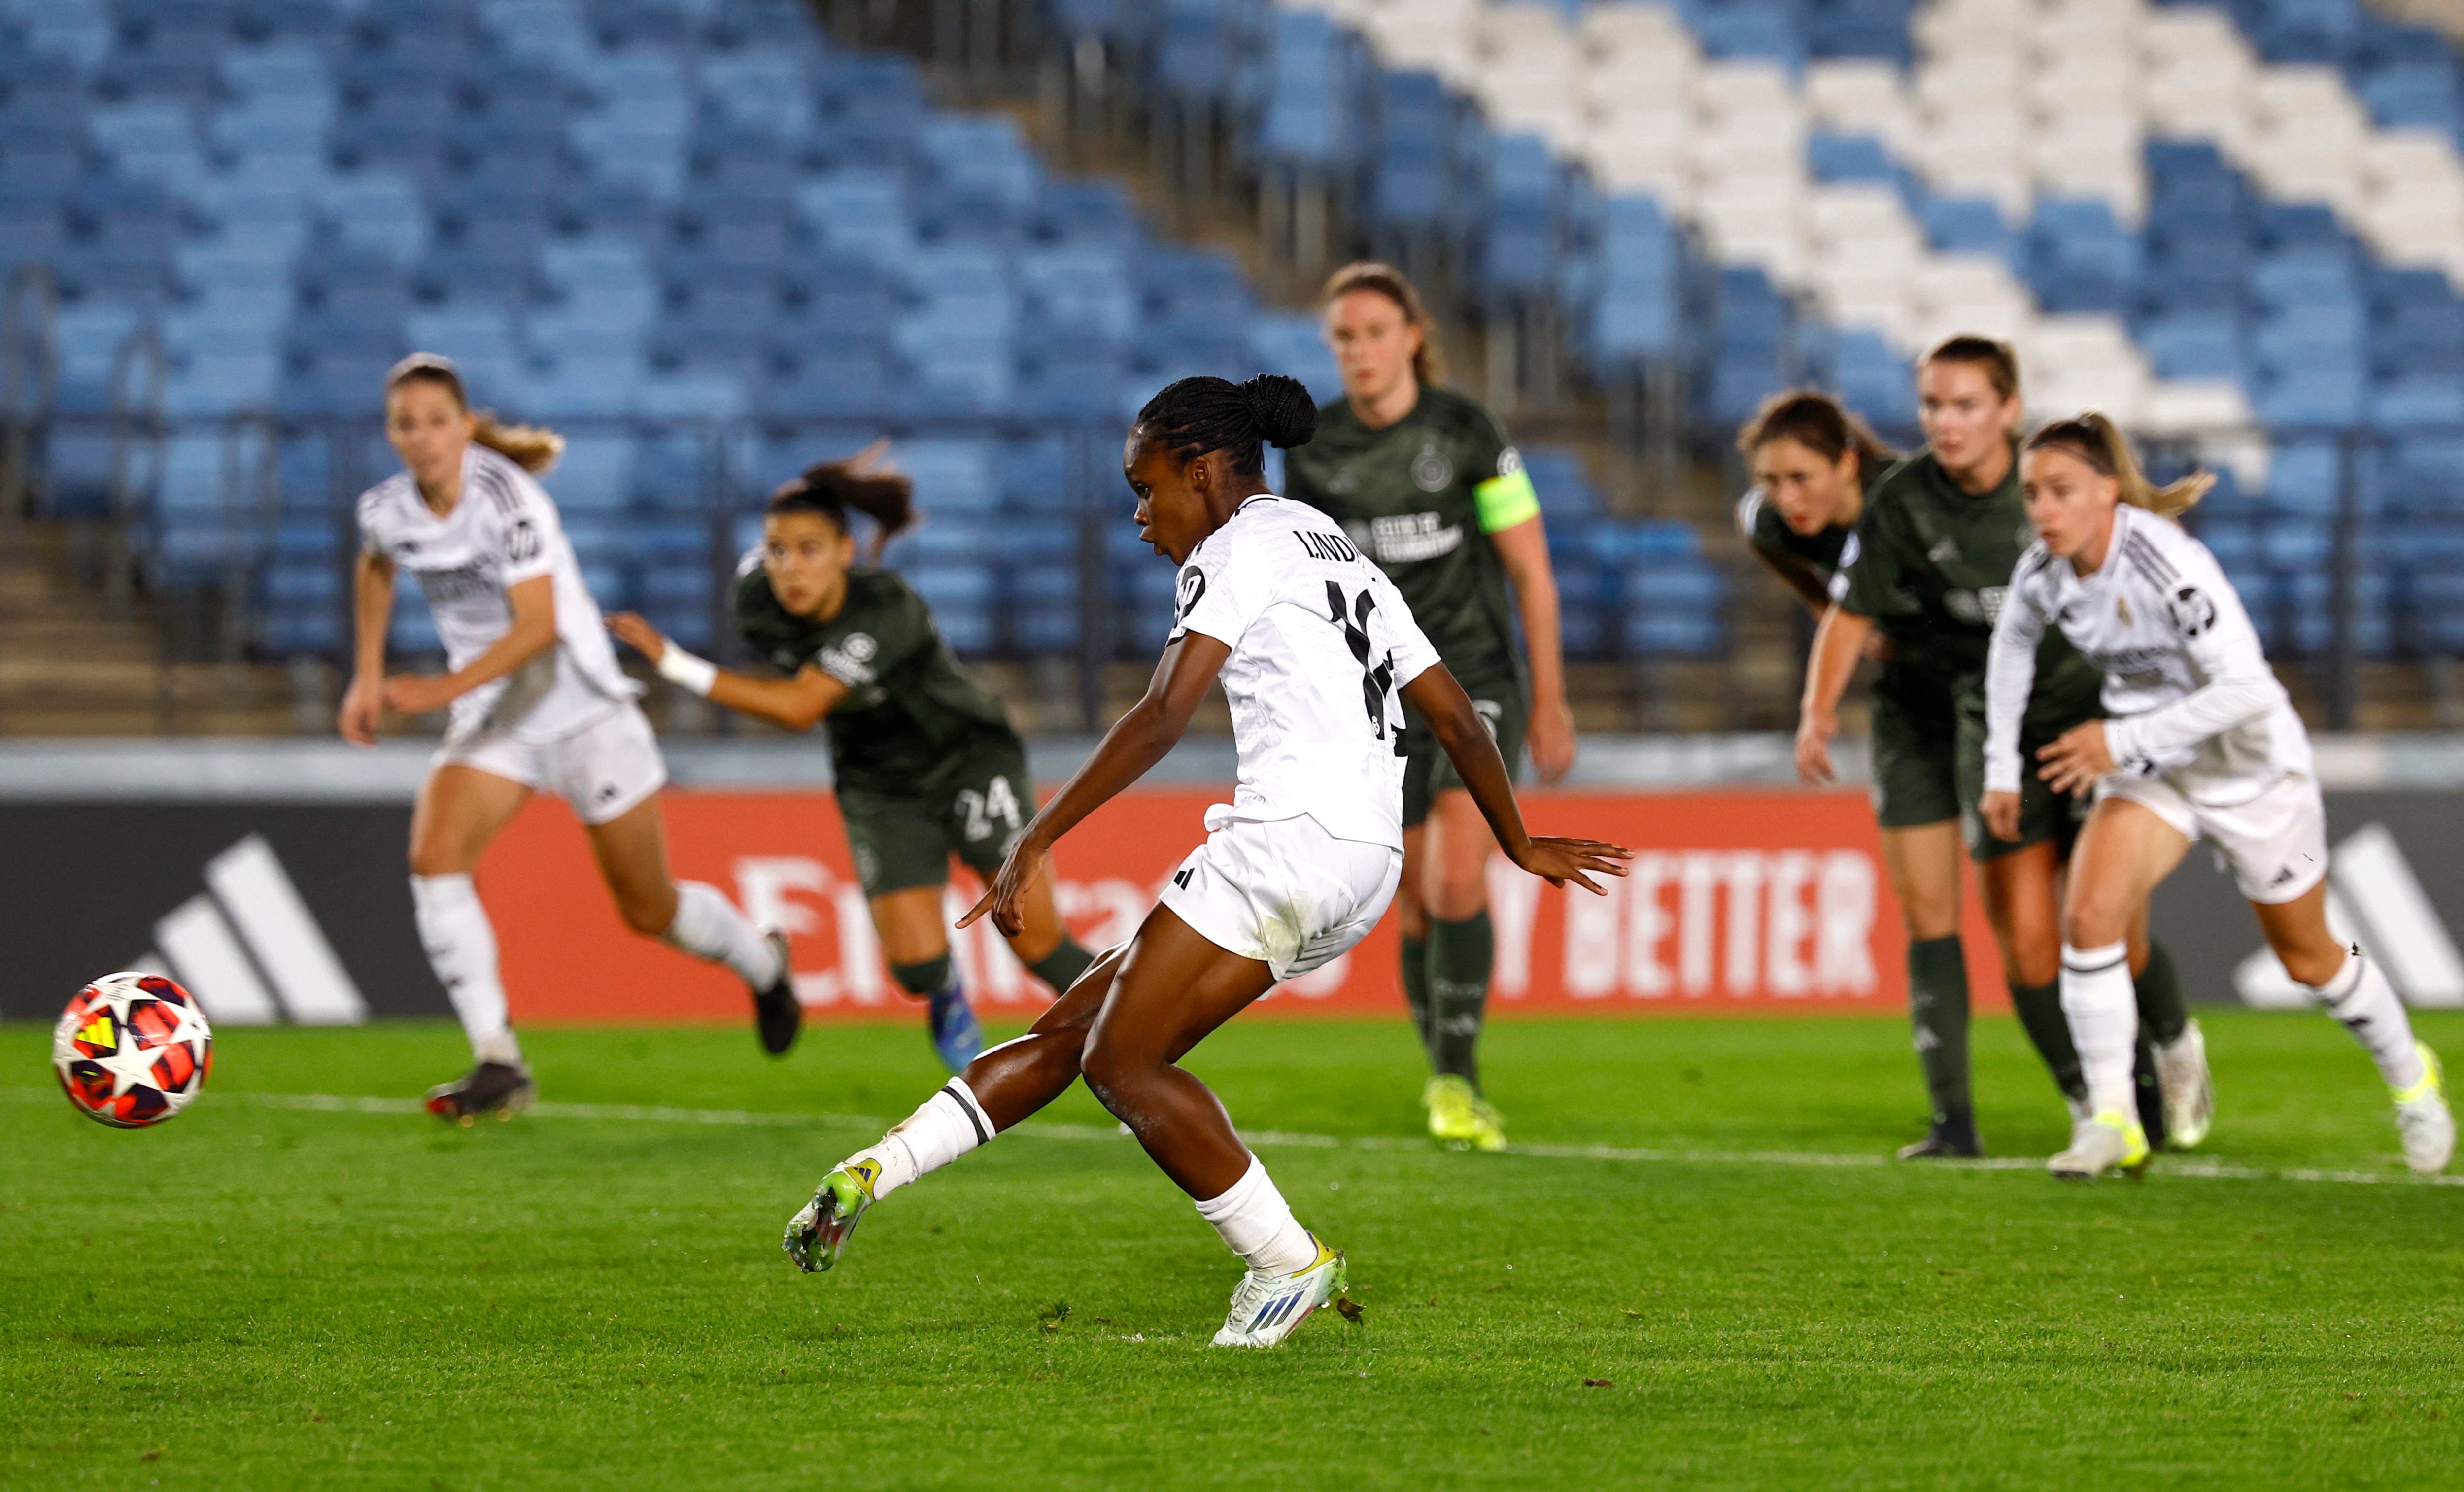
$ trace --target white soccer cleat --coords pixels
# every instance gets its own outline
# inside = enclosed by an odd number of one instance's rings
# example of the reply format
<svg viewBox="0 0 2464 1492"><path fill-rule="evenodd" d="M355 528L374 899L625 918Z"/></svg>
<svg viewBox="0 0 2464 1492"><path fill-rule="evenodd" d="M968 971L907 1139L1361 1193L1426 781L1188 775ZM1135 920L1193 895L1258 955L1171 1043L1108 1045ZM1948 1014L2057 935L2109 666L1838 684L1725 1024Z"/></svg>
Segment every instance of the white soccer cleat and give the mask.
<svg viewBox="0 0 2464 1492"><path fill-rule="evenodd" d="M2145 1165L2149 1152L2139 1121L2117 1112L2106 1112L2075 1125L2070 1147L2047 1160L2049 1174L2059 1179L2091 1180L2115 1168L2135 1175Z"/></svg>
<svg viewBox="0 0 2464 1492"><path fill-rule="evenodd" d="M1268 1274L1249 1269L1232 1297L1225 1324L1213 1339L1214 1346L1271 1348L1288 1336L1313 1312L1340 1296L1347 1281L1344 1255L1328 1247L1311 1236L1318 1254L1306 1268L1287 1274Z"/></svg>
<svg viewBox="0 0 2464 1492"><path fill-rule="evenodd" d="M2441 1064L2435 1052L2424 1042L2416 1042L2416 1050L2425 1064L2424 1077L2409 1089L2391 1090L2395 1101L2396 1121L2407 1164L2414 1173L2432 1175L2445 1170L2453 1155L2455 1134L2454 1122L2444 1096Z"/></svg>
<svg viewBox="0 0 2464 1492"><path fill-rule="evenodd" d="M2176 1150L2195 1149L2211 1128L2214 1109L2214 1092L2205 1052L2203 1032L2194 1019L2173 1042L2155 1047L2157 1076L2163 1098L2167 1148Z"/></svg>

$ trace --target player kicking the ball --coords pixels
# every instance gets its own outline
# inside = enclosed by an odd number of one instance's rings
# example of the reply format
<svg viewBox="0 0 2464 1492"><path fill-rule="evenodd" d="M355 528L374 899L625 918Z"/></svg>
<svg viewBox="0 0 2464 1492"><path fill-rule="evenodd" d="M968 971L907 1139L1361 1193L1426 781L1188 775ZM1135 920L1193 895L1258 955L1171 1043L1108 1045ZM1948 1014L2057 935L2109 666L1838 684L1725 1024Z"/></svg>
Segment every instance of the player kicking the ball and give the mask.
<svg viewBox="0 0 2464 1492"><path fill-rule="evenodd" d="M467 1075L429 1093L429 1111L458 1122L525 1105L535 1088L509 1020L493 929L472 878L486 846L538 789L562 796L583 822L603 876L627 927L735 972L754 992L759 1041L773 1056L787 1051L801 1025L781 937L760 934L715 887L672 879L656 795L667 779L656 741L621 669L552 501L534 475L553 467L563 444L552 431L503 428L470 408L458 372L448 360L420 353L394 366L385 384L386 430L406 470L363 494L357 512L363 543L356 578L357 669L340 710L339 732L354 743L371 745L384 709L413 716L451 707L451 727L418 796L411 825L410 882L419 937L466 1030L477 1062ZM421 581L452 671L433 676L383 674L397 569L407 569Z"/></svg>
<svg viewBox="0 0 2464 1492"><path fill-rule="evenodd" d="M831 1267L871 1204L1034 1114L1081 1077L1247 1264L1217 1345L1272 1347L1343 1288L1345 1261L1301 1226L1211 1090L1176 1064L1208 1034L1284 979L1319 967L1359 942L1394 898L1401 867L1402 700L1407 698L1447 753L1509 859L1531 874L1598 891L1586 871L1622 874L1626 851L1601 843L1529 837L1519 817L1506 766L1472 703L1440 661L1392 584L1321 512L1265 490L1261 441L1287 449L1310 438L1316 411L1299 382L1267 374L1239 385L1204 376L1176 382L1142 408L1124 455L1142 538L1180 566L1175 625L1151 688L1022 835L966 923L986 915L1012 936L1053 843L1164 757L1219 675L1234 723L1239 771L1234 801L1207 811L1208 840L1179 867L1132 941L1104 954L1024 1036L987 1051L884 1138L835 1167L787 1227L784 1249L806 1271Z"/></svg>
<svg viewBox="0 0 2464 1492"><path fill-rule="evenodd" d="M2101 700L2111 718L2079 725L2037 752L2039 776L2057 793L2094 792L2098 801L2074 854L2063 913L2061 1003L2082 1063L2092 1111L2048 1166L2055 1175L2079 1179L2145 1164L2148 1147L2132 1113L2133 996L2124 940L2128 924L2198 838L2208 837L2230 865L2275 954L2370 1054L2392 1092L2405 1159L2414 1172L2438 1173L2451 1159L2454 1133L2434 1052L2413 1037L2406 1011L2381 969L2332 934L2324 912L2328 861L2323 807L2304 728L2269 667L2241 602L2209 550L2169 517L2197 501L2204 476L2154 490L2142 477L2121 434L2100 414L2049 425L2028 442L2023 475L2028 516L2040 539L2021 557L1993 631L1988 668L1987 788L1980 808L1991 831L2007 840L2018 833L2022 764L2018 742L2040 638L2050 624L2105 673Z"/></svg>

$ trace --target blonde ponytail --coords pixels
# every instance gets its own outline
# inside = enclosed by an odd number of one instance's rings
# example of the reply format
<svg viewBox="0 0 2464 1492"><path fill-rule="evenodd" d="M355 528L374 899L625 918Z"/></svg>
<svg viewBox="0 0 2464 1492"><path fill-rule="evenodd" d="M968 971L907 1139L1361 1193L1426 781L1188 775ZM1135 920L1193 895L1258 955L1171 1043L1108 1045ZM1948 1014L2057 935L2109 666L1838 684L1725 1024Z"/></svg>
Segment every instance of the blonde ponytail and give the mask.
<svg viewBox="0 0 2464 1492"><path fill-rule="evenodd" d="M535 476L547 474L560 460L565 442L558 432L541 427L499 425L492 411L479 411L474 417L473 441L517 463Z"/></svg>
<svg viewBox="0 0 2464 1492"><path fill-rule="evenodd" d="M2074 419L2053 423L2039 429L2027 443L2027 450L2059 449L2071 453L2098 472L2116 480L2121 501L2163 516L2176 518L2196 505L2216 481L2212 473L2200 470L2160 488L2152 485L2142 472L2123 435L2103 413L2089 409Z"/></svg>

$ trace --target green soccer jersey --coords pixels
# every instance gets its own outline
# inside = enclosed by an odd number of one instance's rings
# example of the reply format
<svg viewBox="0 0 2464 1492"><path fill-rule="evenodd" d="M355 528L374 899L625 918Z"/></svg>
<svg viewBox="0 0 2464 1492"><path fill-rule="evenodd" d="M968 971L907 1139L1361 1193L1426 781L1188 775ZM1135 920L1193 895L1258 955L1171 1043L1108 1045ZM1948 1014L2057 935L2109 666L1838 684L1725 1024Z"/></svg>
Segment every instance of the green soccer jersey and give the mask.
<svg viewBox="0 0 2464 1492"><path fill-rule="evenodd" d="M1993 624L2020 554L2036 538L2025 516L2015 450L2011 472L1992 492L1973 495L1961 489L1929 452L1922 451L1893 466L1877 484L1860 517L1837 594L1842 610L1873 619L1891 642L1894 667L1958 690L1980 690ZM2083 719L2095 716L2101 676L2051 627L2039 650L2031 718L2063 715Z"/></svg>
<svg viewBox="0 0 2464 1492"><path fill-rule="evenodd" d="M1755 550L1796 562L1811 570L1836 600L1840 588L1837 576L1854 559L1855 524L1835 524L1805 536L1792 528L1760 485L1746 493L1738 501L1734 515L1742 536ZM1865 500L1869 505L1889 467L1860 461L1860 483Z"/></svg>
<svg viewBox="0 0 2464 1492"><path fill-rule="evenodd" d="M1424 386L1411 413L1385 428L1369 429L1341 398L1321 408L1315 437L1287 454L1287 495L1317 507L1341 523L1358 546L1388 573L1443 662L1461 678L1521 675L1504 566L1485 536L1536 517L1539 505L1522 463L1498 422L1479 403L1447 389Z"/></svg>
<svg viewBox="0 0 2464 1492"><path fill-rule="evenodd" d="M839 614L821 623L789 615L780 604L758 560L747 560L732 594L735 624L745 641L783 673L793 676L810 664L847 687L849 693L825 718L835 779L840 786L893 795L930 794L945 773L961 770L971 752L988 739L1017 740L1001 701L970 679L939 634L926 603L901 577L888 569L850 569Z"/></svg>

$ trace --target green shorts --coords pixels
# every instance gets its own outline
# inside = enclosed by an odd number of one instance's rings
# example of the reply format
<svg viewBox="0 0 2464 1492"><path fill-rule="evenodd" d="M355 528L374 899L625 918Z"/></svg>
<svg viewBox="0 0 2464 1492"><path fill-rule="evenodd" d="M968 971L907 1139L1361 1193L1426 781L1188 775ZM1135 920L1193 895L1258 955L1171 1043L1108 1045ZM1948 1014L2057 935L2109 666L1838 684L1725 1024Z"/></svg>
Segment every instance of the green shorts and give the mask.
<svg viewBox="0 0 2464 1492"><path fill-rule="evenodd" d="M946 785L925 794L893 794L842 787L837 796L858 878L869 897L947 883L952 854L984 877L993 875L1035 809L1034 789L1023 744L1014 737L990 740L970 750L956 771L939 774Z"/></svg>
<svg viewBox="0 0 2464 1492"><path fill-rule="evenodd" d="M1425 822L1438 792L1464 787L1462 778L1433 734L1408 711L1402 743L1406 762L1402 792L1402 825L1408 829ZM1485 725L1488 728L1511 777L1518 774L1529 718L1529 699L1520 682L1510 677L1460 680Z"/></svg>
<svg viewBox="0 0 2464 1492"><path fill-rule="evenodd" d="M2031 772L2023 777L2019 838L2000 841L1985 829L1979 810L1984 781L1985 702L1980 688L1954 688L1921 679L1899 677L1875 690L1872 711L1872 799L1880 826L1890 830L1957 820L1972 859L1984 862L2039 843L2052 841L2066 857L2082 818L2084 804L2055 793ZM2032 761L2035 751L2075 721L2055 729L2032 727L2022 733L2021 753Z"/></svg>

